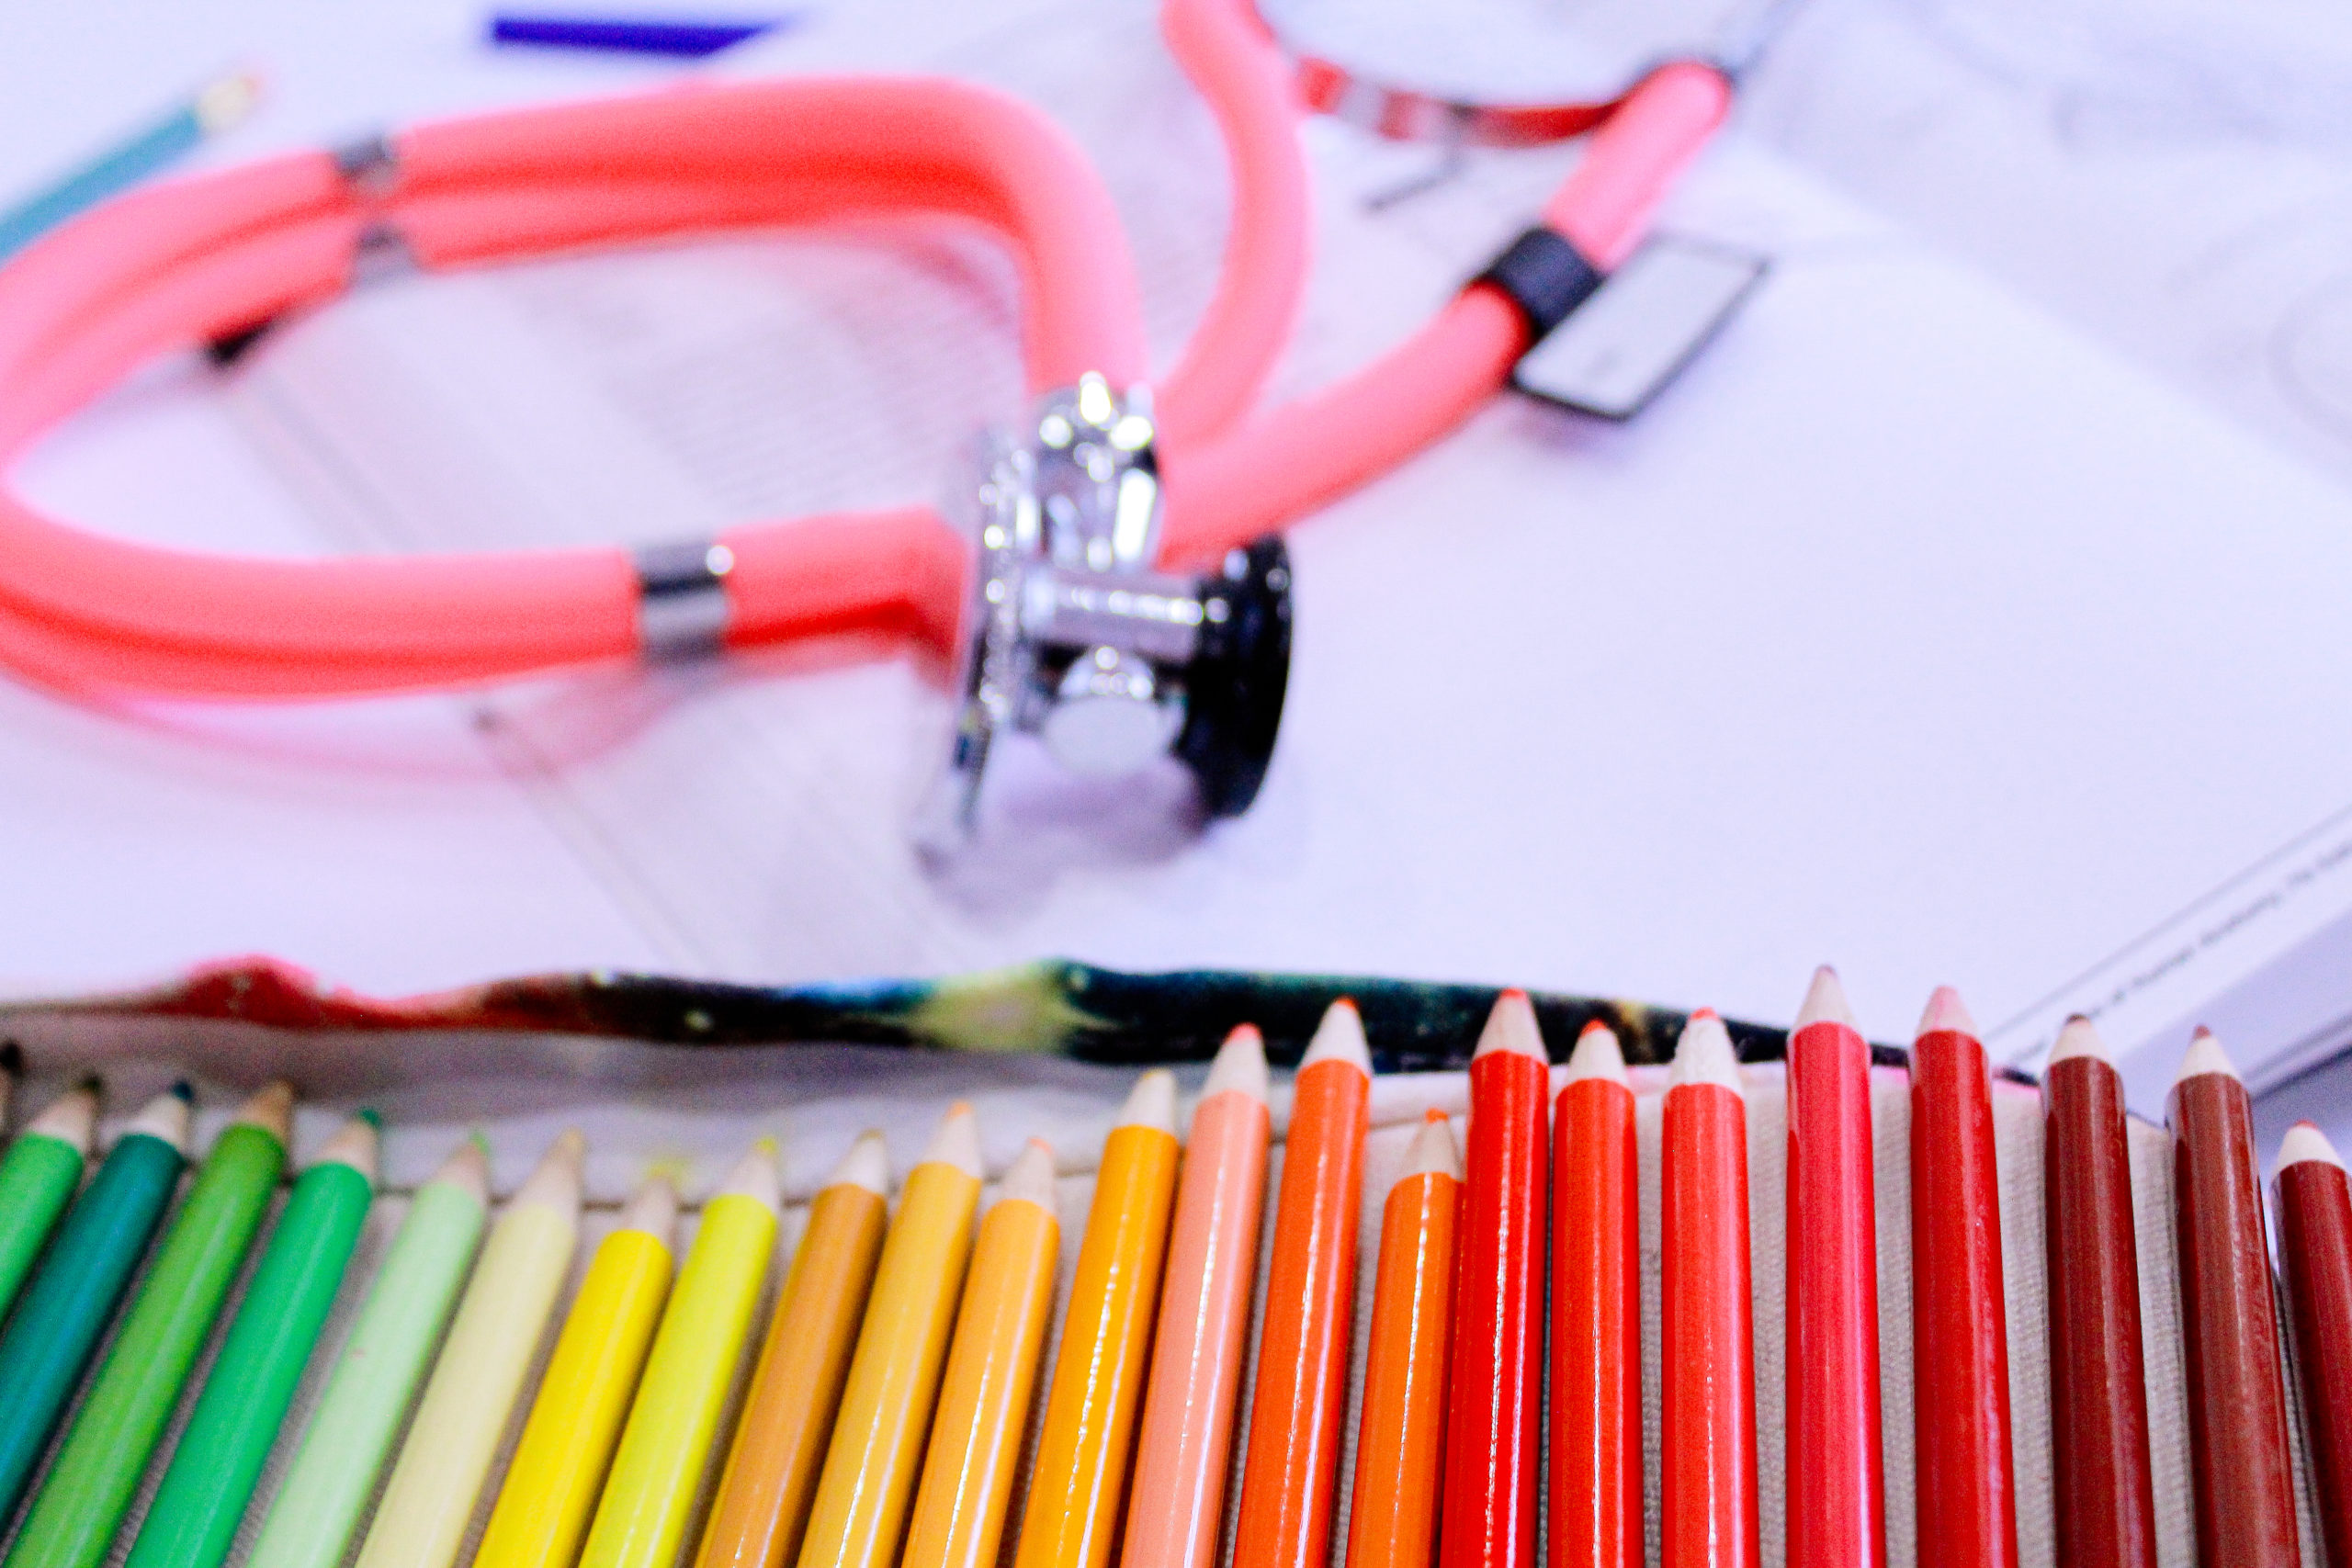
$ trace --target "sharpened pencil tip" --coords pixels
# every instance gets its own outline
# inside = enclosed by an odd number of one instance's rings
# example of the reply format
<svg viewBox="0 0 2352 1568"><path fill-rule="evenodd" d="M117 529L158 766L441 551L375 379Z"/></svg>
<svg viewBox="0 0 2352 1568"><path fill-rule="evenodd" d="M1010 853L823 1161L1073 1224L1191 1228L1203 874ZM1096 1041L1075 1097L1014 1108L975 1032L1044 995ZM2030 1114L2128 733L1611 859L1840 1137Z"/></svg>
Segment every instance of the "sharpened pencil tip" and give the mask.
<svg viewBox="0 0 2352 1568"><path fill-rule="evenodd" d="M620 1213L616 1229L639 1231L652 1235L666 1249L673 1247L679 1201L675 1185L665 1174L656 1173L647 1176Z"/></svg>
<svg viewBox="0 0 2352 1568"><path fill-rule="evenodd" d="M781 1176L778 1145L772 1137L757 1140L738 1162L712 1195L713 1199L733 1196L748 1197L774 1213L781 1210Z"/></svg>
<svg viewBox="0 0 2352 1568"><path fill-rule="evenodd" d="M1736 1050L1725 1025L1711 1008L1692 1014L1679 1038L1669 1073L1669 1093L1678 1087L1710 1084L1727 1089L1744 1099L1744 1084Z"/></svg>
<svg viewBox="0 0 2352 1568"><path fill-rule="evenodd" d="M1165 1068L1153 1068L1140 1075L1114 1124L1114 1128L1132 1126L1148 1127L1175 1134L1175 1086L1172 1075Z"/></svg>
<svg viewBox="0 0 2352 1568"><path fill-rule="evenodd" d="M1473 1055L1474 1062L1480 1057L1505 1053L1520 1055L1548 1065L1549 1057L1530 998L1523 990L1513 988L1499 993L1491 1010Z"/></svg>
<svg viewBox="0 0 2352 1568"><path fill-rule="evenodd" d="M1028 1140L1006 1174L999 1190L999 1201L1023 1201L1035 1203L1050 1213L1057 1213L1057 1198L1054 1151L1045 1140L1034 1137Z"/></svg>
<svg viewBox="0 0 2352 1568"><path fill-rule="evenodd" d="M823 1185L828 1187L845 1184L858 1186L879 1196L887 1195L888 1170L887 1142L881 1131L869 1129L861 1133L827 1178Z"/></svg>
<svg viewBox="0 0 2352 1568"><path fill-rule="evenodd" d="M2317 1162L2332 1166L2340 1170L2345 1168L2344 1163L2330 1141L2317 1126L2309 1121L2301 1121L2291 1126L2283 1138L2276 1168L2279 1172L2296 1164Z"/></svg>
<svg viewBox="0 0 2352 1568"><path fill-rule="evenodd" d="M1937 1032L1957 1032L1973 1039L1978 1037L1977 1027L1955 987L1939 986L1931 995L1916 1032L1921 1036Z"/></svg>
<svg viewBox="0 0 2352 1568"><path fill-rule="evenodd" d="M428 1179L427 1185L440 1183L455 1187L486 1209L489 1200L489 1163L487 1148L478 1134L462 1140Z"/></svg>
<svg viewBox="0 0 2352 1568"><path fill-rule="evenodd" d="M2200 1026L2196 1030L2175 1082L2184 1082L2193 1077L2221 1073L2235 1080L2240 1075L2218 1040L2209 1029Z"/></svg>
<svg viewBox="0 0 2352 1568"><path fill-rule="evenodd" d="M45 1135L65 1143L85 1157L93 1141L99 1101L99 1087L96 1078L88 1077L33 1117L23 1130L23 1136Z"/></svg>
<svg viewBox="0 0 2352 1568"><path fill-rule="evenodd" d="M1858 1027L1838 976L1832 966L1824 964L1816 968L1792 1029L1801 1030L1817 1022L1830 1021L1849 1029Z"/></svg>
<svg viewBox="0 0 2352 1568"><path fill-rule="evenodd" d="M1440 1174L1460 1180L1463 1170L1458 1145L1448 1117L1433 1110L1429 1113L1410 1144L1399 1181L1425 1174Z"/></svg>
<svg viewBox="0 0 2352 1568"><path fill-rule="evenodd" d="M1599 1079L1623 1085L1630 1084L1620 1043L1614 1032L1596 1019L1585 1025L1572 1051L1564 1075L1567 1083L1589 1079Z"/></svg>
<svg viewBox="0 0 2352 1568"><path fill-rule="evenodd" d="M1329 1006L1299 1065L1300 1072L1327 1061L1341 1061L1356 1067L1369 1077L1372 1068L1367 1042L1358 1010L1351 998L1341 998Z"/></svg>
<svg viewBox="0 0 2352 1568"><path fill-rule="evenodd" d="M975 1111L968 1102L957 1101L944 1115L919 1163L944 1163L978 1180L984 1174L980 1141Z"/></svg>
<svg viewBox="0 0 2352 1568"><path fill-rule="evenodd" d="M272 1134L282 1144L288 1139L294 1101L293 1087L285 1080L276 1080L248 1097L232 1119L232 1124L251 1125Z"/></svg>
<svg viewBox="0 0 2352 1568"><path fill-rule="evenodd" d="M2091 1020L2084 1014L2075 1014L2067 1020L2051 1051L2045 1067L2053 1066L2062 1061L2076 1057L2085 1057L2102 1062L2109 1060L2105 1047Z"/></svg>
<svg viewBox="0 0 2352 1568"><path fill-rule="evenodd" d="M191 1114L192 1094L184 1081L149 1100L124 1128L124 1135L141 1134L158 1137L184 1154L187 1147Z"/></svg>
<svg viewBox="0 0 2352 1568"><path fill-rule="evenodd" d="M1236 1025L1218 1050L1202 1090L1201 1100L1204 1102L1221 1093L1238 1091L1263 1104L1268 1100L1270 1078L1261 1033L1253 1024Z"/></svg>
<svg viewBox="0 0 2352 1568"><path fill-rule="evenodd" d="M378 1122L371 1112L360 1111L344 1123L321 1148L311 1163L313 1168L329 1164L340 1164L356 1170L373 1185L379 1171L380 1139Z"/></svg>
<svg viewBox="0 0 2352 1568"><path fill-rule="evenodd" d="M575 1216L582 1203L586 1141L579 1128L569 1128L555 1139L529 1176L514 1193L509 1207L538 1203Z"/></svg>

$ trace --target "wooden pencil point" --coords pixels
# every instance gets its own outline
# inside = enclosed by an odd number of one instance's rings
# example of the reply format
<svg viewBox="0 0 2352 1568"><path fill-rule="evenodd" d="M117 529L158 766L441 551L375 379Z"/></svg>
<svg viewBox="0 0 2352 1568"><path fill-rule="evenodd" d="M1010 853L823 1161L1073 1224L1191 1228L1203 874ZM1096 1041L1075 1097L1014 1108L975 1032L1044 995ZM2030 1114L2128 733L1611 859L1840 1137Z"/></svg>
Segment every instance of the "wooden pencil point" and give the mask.
<svg viewBox="0 0 2352 1568"><path fill-rule="evenodd" d="M124 1128L124 1135L141 1134L157 1137L184 1153L188 1145L192 1095L185 1083L180 1083L147 1102Z"/></svg>
<svg viewBox="0 0 2352 1568"><path fill-rule="evenodd" d="M1372 1071L1368 1045L1358 1010L1351 999L1342 998L1333 1002L1327 1010L1299 1065L1300 1072L1326 1061L1342 1061L1353 1066L1369 1077Z"/></svg>
<svg viewBox="0 0 2352 1568"><path fill-rule="evenodd" d="M356 1170L372 1184L378 1176L380 1136L376 1120L370 1113L363 1112L346 1121L320 1149L311 1165L341 1164Z"/></svg>
<svg viewBox="0 0 2352 1568"><path fill-rule="evenodd" d="M541 1205L575 1214L582 1204L583 1169L586 1146L583 1133L575 1128L567 1130L557 1138L514 1196L509 1208L531 1204Z"/></svg>
<svg viewBox="0 0 2352 1568"><path fill-rule="evenodd" d="M1716 1085L1744 1098L1744 1085L1736 1051L1724 1023L1712 1010L1702 1010L1691 1016L1679 1039L1670 1070L1669 1088L1705 1084Z"/></svg>
<svg viewBox="0 0 2352 1568"><path fill-rule="evenodd" d="M487 1152L478 1136L469 1136L458 1145L428 1179L427 1184L441 1183L456 1187L486 1207L489 1201L489 1163Z"/></svg>
<svg viewBox="0 0 2352 1568"><path fill-rule="evenodd" d="M2109 1060L2106 1049L2091 1020L2086 1015L2075 1014L2066 1021L2048 1057L2047 1066L2053 1066L2061 1061L2076 1057L2086 1057L2103 1062Z"/></svg>
<svg viewBox="0 0 2352 1568"><path fill-rule="evenodd" d="M667 1176L657 1173L646 1177L620 1213L616 1229L649 1234L667 1247L673 1246L679 1201L676 1187Z"/></svg>
<svg viewBox="0 0 2352 1568"><path fill-rule="evenodd" d="M771 1138L757 1141L730 1171L711 1197L747 1196L774 1212L781 1209L780 1171L777 1145Z"/></svg>
<svg viewBox="0 0 2352 1568"><path fill-rule="evenodd" d="M2316 1125L2308 1121L2301 1121L2290 1127L2282 1141L2276 1168L2282 1171L2294 1165L2316 1162L2345 1169L2344 1162L2331 1142Z"/></svg>
<svg viewBox="0 0 2352 1568"><path fill-rule="evenodd" d="M880 1196L887 1193L888 1176L887 1142L880 1131L869 1129L860 1134L847 1152L827 1178L824 1186L853 1185Z"/></svg>
<svg viewBox="0 0 2352 1568"><path fill-rule="evenodd" d="M1474 1053L1474 1059L1500 1053L1516 1054L1548 1064L1548 1055L1531 1000L1525 992L1512 987L1498 994Z"/></svg>
<svg viewBox="0 0 2352 1568"><path fill-rule="evenodd" d="M1261 1032L1252 1024L1238 1024L1228 1035L1215 1058L1200 1096L1203 1102L1223 1092L1238 1091L1262 1103L1268 1099L1270 1077Z"/></svg>
<svg viewBox="0 0 2352 1568"><path fill-rule="evenodd" d="M2240 1076L2220 1043L2211 1031L2200 1026L2196 1030L2175 1082L2184 1082L2198 1077L2215 1074L2224 1075L2233 1079Z"/></svg>
<svg viewBox="0 0 2352 1568"><path fill-rule="evenodd" d="M1939 986L1931 995L1916 1032L1920 1035L1944 1032L1956 1032L1973 1038L1980 1037L1977 1027L1956 989L1950 986Z"/></svg>
<svg viewBox="0 0 2352 1568"><path fill-rule="evenodd" d="M1173 1076L1165 1068L1154 1068L1144 1073L1136 1081L1114 1124L1114 1128L1127 1126L1144 1126L1173 1134L1175 1130L1175 1089Z"/></svg>
<svg viewBox="0 0 2352 1568"><path fill-rule="evenodd" d="M1024 1201L1033 1202L1051 1213L1057 1213L1057 1184L1054 1150L1044 1139L1029 1138L1007 1172L999 1190L999 1201Z"/></svg>
<svg viewBox="0 0 2352 1568"><path fill-rule="evenodd" d="M85 1079L52 1102L27 1123L22 1135L43 1135L55 1138L86 1156L93 1141L98 1107L98 1091L96 1079Z"/></svg>
<svg viewBox="0 0 2352 1568"><path fill-rule="evenodd" d="M1463 1173L1459 1146L1448 1117L1432 1111L1416 1133L1408 1148L1399 1181L1425 1174L1441 1174L1459 1180Z"/></svg>
<svg viewBox="0 0 2352 1568"><path fill-rule="evenodd" d="M282 1079L268 1084L250 1096L232 1117L232 1125L250 1125L269 1133L284 1143L289 1138L294 1099L293 1086Z"/></svg>
<svg viewBox="0 0 2352 1568"><path fill-rule="evenodd" d="M1567 1083L1595 1078L1626 1086L1629 1081L1620 1043L1614 1032L1596 1019L1589 1022L1579 1035L1566 1066L1565 1077Z"/></svg>
<svg viewBox="0 0 2352 1568"><path fill-rule="evenodd" d="M980 1141L975 1111L968 1102L958 1101L946 1111L918 1163L944 1163L978 1179L984 1175Z"/></svg>
<svg viewBox="0 0 2352 1568"><path fill-rule="evenodd" d="M1840 981L1834 968L1825 964L1816 969L1792 1028L1800 1031L1816 1022L1830 1021L1849 1029L1857 1028L1857 1024Z"/></svg>

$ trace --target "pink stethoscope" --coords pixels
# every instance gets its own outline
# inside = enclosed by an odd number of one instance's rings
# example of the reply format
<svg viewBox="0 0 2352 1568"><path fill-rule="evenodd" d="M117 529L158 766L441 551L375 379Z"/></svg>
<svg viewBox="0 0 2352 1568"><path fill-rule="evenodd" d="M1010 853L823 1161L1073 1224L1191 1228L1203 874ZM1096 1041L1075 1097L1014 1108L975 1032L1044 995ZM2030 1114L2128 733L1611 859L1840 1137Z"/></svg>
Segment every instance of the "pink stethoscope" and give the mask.
<svg viewBox="0 0 2352 1568"><path fill-rule="evenodd" d="M974 220L1003 240L1020 264L1030 421L998 446L978 487L978 539L925 505L750 523L685 546L319 560L247 558L156 547L85 533L0 490L0 660L27 678L67 690L216 699L310 698L480 684L602 660L767 645L855 630L962 650L965 673L953 774L956 814L969 821L989 750L1008 733L1035 733L1069 767L1111 774L1170 754L1192 769L1209 816L1246 808L1270 757L1289 661L1289 567L1274 531L1412 457L1505 387L1516 361L1632 252L1668 185L1723 122L1734 90L1724 68L1682 60L1649 70L1614 104L1547 113L1561 132L1595 127L1590 149L1529 231L1419 331L1382 358L1308 399L1257 412L1262 385L1291 335L1306 275L1310 208L1296 117L1334 96L1329 68L1299 67L1241 0L1165 0L1165 40L1220 121L1236 194L1217 289L1183 356L1150 390L1136 280L1118 217L1093 168L1046 116L1012 96L945 78L862 75L720 85L426 125L350 152L292 154L144 189L91 211L0 266L0 462L153 355L226 341L339 295L387 252L435 271L582 247L712 231L913 212Z"/></svg>

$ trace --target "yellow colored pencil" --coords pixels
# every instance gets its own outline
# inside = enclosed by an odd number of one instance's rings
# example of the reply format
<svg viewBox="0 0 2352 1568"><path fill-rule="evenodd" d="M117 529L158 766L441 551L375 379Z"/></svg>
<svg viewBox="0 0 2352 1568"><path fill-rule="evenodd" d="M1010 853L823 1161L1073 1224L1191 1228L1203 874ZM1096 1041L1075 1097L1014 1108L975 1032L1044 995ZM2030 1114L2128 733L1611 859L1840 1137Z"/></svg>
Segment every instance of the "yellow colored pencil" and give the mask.
<svg viewBox="0 0 2352 1568"><path fill-rule="evenodd" d="M895 1568L967 1266L981 1182L981 1156L976 1119L969 1105L959 1102L950 1110L905 1184L898 1216L889 1228L798 1561L801 1568Z"/></svg>
<svg viewBox="0 0 2352 1568"><path fill-rule="evenodd" d="M885 1237L888 1154L880 1133L861 1134L812 1201L808 1224L792 1260L749 1389L697 1558L697 1568L794 1568Z"/></svg>
<svg viewBox="0 0 2352 1568"><path fill-rule="evenodd" d="M493 1225L419 1404L358 1557L358 1568L449 1568L464 1539L487 1474L571 1266L577 1237L585 1140L575 1129L560 1135Z"/></svg>
<svg viewBox="0 0 2352 1568"><path fill-rule="evenodd" d="M1053 1150L1034 1138L1007 1173L997 1199L979 1225L900 1568L995 1568L1012 1483L1026 1424L1057 1278L1059 1238Z"/></svg>
<svg viewBox="0 0 2352 1568"><path fill-rule="evenodd" d="M1141 1077L1106 1142L1087 1222L1018 1544L1015 1568L1103 1568L1114 1547L1164 1264L1179 1160L1173 1078L1162 1068Z"/></svg>
<svg viewBox="0 0 2352 1568"><path fill-rule="evenodd" d="M778 1228L779 1180L775 1146L763 1141L743 1159L702 1210L700 1224L657 1333L582 1556L588 1568L673 1568L703 1481L704 1470L767 1272Z"/></svg>
<svg viewBox="0 0 2352 1568"><path fill-rule="evenodd" d="M472 1568L571 1568L593 1514L670 1287L677 1203L676 1191L665 1177L650 1178L623 1212L618 1225L596 1248L557 1343L477 1553Z"/></svg>

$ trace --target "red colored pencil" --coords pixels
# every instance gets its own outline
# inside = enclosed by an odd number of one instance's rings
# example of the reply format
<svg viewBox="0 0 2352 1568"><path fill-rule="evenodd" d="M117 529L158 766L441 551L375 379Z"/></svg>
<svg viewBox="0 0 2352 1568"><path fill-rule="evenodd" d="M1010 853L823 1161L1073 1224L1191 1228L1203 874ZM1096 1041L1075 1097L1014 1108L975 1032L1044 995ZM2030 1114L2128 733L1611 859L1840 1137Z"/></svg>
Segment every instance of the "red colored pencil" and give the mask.
<svg viewBox="0 0 2352 1568"><path fill-rule="evenodd" d="M2156 1555L2134 1219L2123 1087L2087 1019L2076 1016L2062 1031L2044 1072L2044 1197L2053 1465L2053 1519L2057 1568L2155 1568Z"/></svg>
<svg viewBox="0 0 2352 1568"><path fill-rule="evenodd" d="M1712 1009L1694 1012L1679 1043L1663 1111L1662 1194L1662 1506L1661 1568L1758 1568L1759 1552L1746 1115L1743 1085L1729 1034Z"/></svg>
<svg viewBox="0 0 2352 1568"><path fill-rule="evenodd" d="M1351 1338L1363 1144L1367 1130L1371 1065L1360 1019L1352 1003L1342 998L1328 1010L1300 1066L1285 1145L1233 1558L1249 1568L1327 1568Z"/></svg>
<svg viewBox="0 0 2352 1568"><path fill-rule="evenodd" d="M2281 1145L2275 1190L2281 1227L2280 1260L2288 1292L2310 1444L2310 1462L2327 1568L2352 1568L2352 1183L2335 1149L2317 1128L2306 1121L2291 1127Z"/></svg>
<svg viewBox="0 0 2352 1568"><path fill-rule="evenodd" d="M1987 1055L1956 991L1947 986L1933 993L1912 1052L1911 1197L1917 1518L1924 1555L1940 1568L2013 1568L2017 1556L1999 1195Z"/></svg>
<svg viewBox="0 0 2352 1568"><path fill-rule="evenodd" d="M1643 1561L1639 1269L1634 1102L1616 1036L1597 1020L1588 1024L1573 1051L1554 1114L1547 1550L1551 1568L1633 1568Z"/></svg>
<svg viewBox="0 0 2352 1568"><path fill-rule="evenodd" d="M1524 993L1510 989L1498 998L1470 1067L1470 1112L1462 1223L1440 1557L1441 1568L1534 1568L1542 1389L1543 1255L1545 1224L1548 1085L1548 1060L1532 1005Z"/></svg>
<svg viewBox="0 0 2352 1568"><path fill-rule="evenodd" d="M1868 1045L1858 1029L1833 969L1817 970L1789 1041L1786 1332L1787 1560L1808 1568L1884 1568L1873 1168Z"/></svg>
<svg viewBox="0 0 2352 1568"><path fill-rule="evenodd" d="M2201 1568L2299 1568L2300 1551L2278 1338L2247 1090L2214 1036L2200 1028L2188 1052L2166 1109L2174 1144L2174 1187L2198 1555Z"/></svg>

